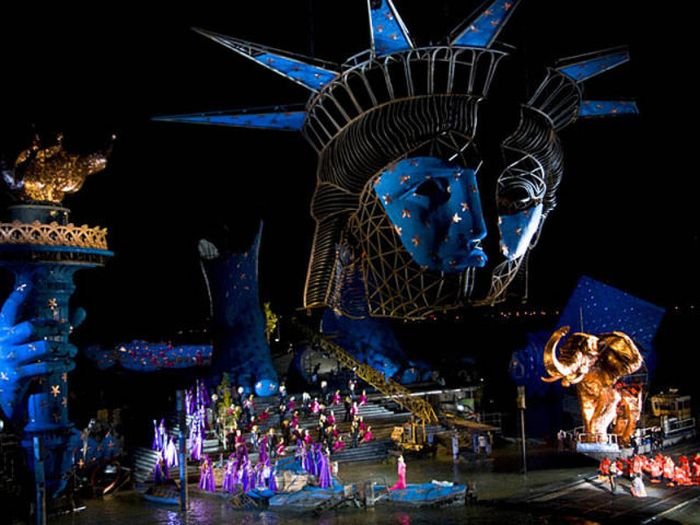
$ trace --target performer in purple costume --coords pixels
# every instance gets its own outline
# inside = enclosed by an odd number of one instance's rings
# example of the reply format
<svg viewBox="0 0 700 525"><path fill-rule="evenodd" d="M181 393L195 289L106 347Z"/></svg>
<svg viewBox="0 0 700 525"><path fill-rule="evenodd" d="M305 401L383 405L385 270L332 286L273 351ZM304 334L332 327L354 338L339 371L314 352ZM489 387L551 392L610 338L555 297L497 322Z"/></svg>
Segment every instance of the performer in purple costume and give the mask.
<svg viewBox="0 0 700 525"><path fill-rule="evenodd" d="M164 456L166 463L169 468L173 467L178 466L178 452L177 447L175 444L175 440L174 436L165 437L167 442L164 448Z"/></svg>
<svg viewBox="0 0 700 525"><path fill-rule="evenodd" d="M164 458L162 452L159 455L155 465L154 474L154 484L160 484L165 483L169 478L169 473L167 463Z"/></svg>
<svg viewBox="0 0 700 525"><path fill-rule="evenodd" d="M318 477L319 481L319 486L322 488L329 488L333 485L332 481L330 461L329 455L325 453L320 453L320 458L319 473Z"/></svg>
<svg viewBox="0 0 700 525"><path fill-rule="evenodd" d="M259 458L258 460L261 464L269 466L270 460L268 454L268 438L267 433L262 439L259 444Z"/></svg>
<svg viewBox="0 0 700 525"><path fill-rule="evenodd" d="M209 456L205 454L204 460L200 468L200 475L199 488L206 491L212 492L216 492L216 487L213 469L213 465L211 460Z"/></svg>

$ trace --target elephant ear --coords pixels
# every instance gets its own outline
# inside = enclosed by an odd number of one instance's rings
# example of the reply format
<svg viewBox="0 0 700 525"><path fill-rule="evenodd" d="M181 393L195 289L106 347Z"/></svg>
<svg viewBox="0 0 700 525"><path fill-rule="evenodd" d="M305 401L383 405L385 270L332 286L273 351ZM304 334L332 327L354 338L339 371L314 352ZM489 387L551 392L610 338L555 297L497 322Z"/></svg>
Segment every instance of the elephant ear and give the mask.
<svg viewBox="0 0 700 525"><path fill-rule="evenodd" d="M599 346L600 356L598 360L599 366L614 375L620 377L631 374L638 370L643 365L643 358L641 353L632 339L624 333L616 331L599 335Z"/></svg>

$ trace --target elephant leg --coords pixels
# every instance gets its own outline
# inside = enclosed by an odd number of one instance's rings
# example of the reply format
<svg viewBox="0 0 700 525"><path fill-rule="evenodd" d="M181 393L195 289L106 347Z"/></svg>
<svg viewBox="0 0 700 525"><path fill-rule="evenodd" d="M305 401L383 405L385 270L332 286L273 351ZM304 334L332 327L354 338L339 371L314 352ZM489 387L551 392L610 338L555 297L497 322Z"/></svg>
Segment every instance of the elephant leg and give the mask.
<svg viewBox="0 0 700 525"><path fill-rule="evenodd" d="M595 412L593 416L593 431L600 442L607 442L608 429L610 425L615 419L617 410L617 406L620 400L620 395L612 389L607 389L602 391L597 403Z"/></svg>

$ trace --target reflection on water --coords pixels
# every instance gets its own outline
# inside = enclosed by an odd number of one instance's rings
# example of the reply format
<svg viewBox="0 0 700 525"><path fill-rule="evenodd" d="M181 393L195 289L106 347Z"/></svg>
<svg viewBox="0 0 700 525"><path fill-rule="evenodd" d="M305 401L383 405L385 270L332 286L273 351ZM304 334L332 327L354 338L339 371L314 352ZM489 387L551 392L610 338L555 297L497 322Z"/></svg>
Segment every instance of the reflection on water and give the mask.
<svg viewBox="0 0 700 525"><path fill-rule="evenodd" d="M554 520L499 508L496 500L540 488L554 482L593 474L595 466L587 464L564 468L535 471L525 476L513 473L493 472L499 468L491 461L472 462L455 466L451 463L407 459L407 481L418 483L434 480L441 480L476 484L479 500L492 500L490 505L461 506L438 509L410 509L380 505L371 510L345 509L316 516L310 513L266 511L237 511L223 499L216 497L190 497L190 511L185 518L175 507L161 506L143 501L136 493L123 493L107 499L87 501L88 509L80 513L50 520L51 525L216 525L220 524L261 525L296 525L307 524L330 525L420 525L495 524L522 525L550 523L585 523L580 520ZM383 484L395 482L396 468L394 463L372 464L342 464L340 474L343 482L350 483L371 479ZM664 517L671 522L700 525L700 501Z"/></svg>

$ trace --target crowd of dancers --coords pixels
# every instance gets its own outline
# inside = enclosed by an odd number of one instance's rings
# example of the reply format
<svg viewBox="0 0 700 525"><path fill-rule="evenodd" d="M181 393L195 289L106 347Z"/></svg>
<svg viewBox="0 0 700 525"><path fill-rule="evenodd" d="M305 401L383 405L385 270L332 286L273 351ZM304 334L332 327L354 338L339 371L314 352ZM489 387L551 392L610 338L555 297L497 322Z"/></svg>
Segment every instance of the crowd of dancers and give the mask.
<svg viewBox="0 0 700 525"><path fill-rule="evenodd" d="M631 480L631 493L638 497L646 497L646 491L642 477L646 475L652 484L666 483L668 487L700 485L700 453L696 453L692 459L685 455L680 455L675 462L672 457L657 452L656 456L635 455L630 458L619 458L615 460L605 457L601 460L599 467L600 475L608 479L610 484L611 492L615 494L617 483L616 479L621 476Z"/></svg>
<svg viewBox="0 0 700 525"><path fill-rule="evenodd" d="M304 470L315 477L321 487L326 488L332 485L332 466L331 455L350 447L357 447L374 439L373 431L358 412L368 401L366 390L356 395L357 381L351 378L344 396L340 390L329 391L325 381L321 382L320 391L316 397L304 392L299 401L293 396L288 396L284 383L280 384L278 412L280 424L276 426L268 424L272 415L269 408L258 413L254 396L227 384L220 385L215 394L211 395L205 385L199 381L185 394L185 407L189 425L187 450L190 460L200 463L200 489L215 492L214 465L210 457L203 453L204 440L210 430L218 435L230 457L220 463L224 473L221 490L233 493L239 490L268 489L277 491L275 476L277 459L292 453ZM158 483L168 479L169 469L179 464L175 435L170 435L163 419L158 425L154 419L153 449L159 452L154 477ZM349 429L346 433L339 430L335 412L344 409L343 423L349 423ZM316 426L301 428L303 416L317 419ZM257 461L252 459L256 451Z"/></svg>

